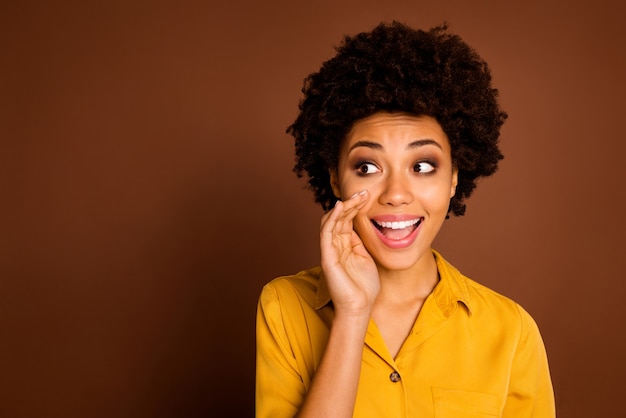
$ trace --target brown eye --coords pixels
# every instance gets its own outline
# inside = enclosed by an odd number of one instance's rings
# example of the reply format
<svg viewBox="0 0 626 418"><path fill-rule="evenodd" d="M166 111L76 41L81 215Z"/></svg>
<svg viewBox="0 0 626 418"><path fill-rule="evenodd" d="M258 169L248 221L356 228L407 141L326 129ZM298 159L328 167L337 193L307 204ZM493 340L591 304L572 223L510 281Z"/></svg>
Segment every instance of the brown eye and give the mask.
<svg viewBox="0 0 626 418"><path fill-rule="evenodd" d="M363 175L375 173L380 171L376 165L371 163L362 163L357 167L357 171L359 175Z"/></svg>
<svg viewBox="0 0 626 418"><path fill-rule="evenodd" d="M431 163L427 162L418 162L414 167L414 171L417 172L426 174L429 173L433 172L435 170L435 166Z"/></svg>

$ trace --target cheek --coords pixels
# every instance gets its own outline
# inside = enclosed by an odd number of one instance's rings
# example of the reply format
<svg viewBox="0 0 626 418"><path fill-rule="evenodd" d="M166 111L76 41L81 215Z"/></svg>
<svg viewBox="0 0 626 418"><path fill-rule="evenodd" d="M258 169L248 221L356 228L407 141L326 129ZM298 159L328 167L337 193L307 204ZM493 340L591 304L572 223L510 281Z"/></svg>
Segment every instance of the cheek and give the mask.
<svg viewBox="0 0 626 418"><path fill-rule="evenodd" d="M361 211L353 221L353 229L362 240L367 241L368 232L371 227L371 223L369 219L366 215L367 212Z"/></svg>
<svg viewBox="0 0 626 418"><path fill-rule="evenodd" d="M371 191L371 184L368 184L357 177L351 177L340 182L340 188L341 196L342 200L347 200L355 194L364 190Z"/></svg>
<svg viewBox="0 0 626 418"><path fill-rule="evenodd" d="M362 232L368 231L371 226L371 223L369 215L373 207L376 203L374 196L372 196L370 190L370 197L363 207L359 211L355 217L353 221L353 228L360 236Z"/></svg>
<svg viewBox="0 0 626 418"><path fill-rule="evenodd" d="M441 183L425 188L419 188L417 192L425 206L429 206L434 209L441 207L445 207L446 211L451 197L451 186L450 182L441 182Z"/></svg>

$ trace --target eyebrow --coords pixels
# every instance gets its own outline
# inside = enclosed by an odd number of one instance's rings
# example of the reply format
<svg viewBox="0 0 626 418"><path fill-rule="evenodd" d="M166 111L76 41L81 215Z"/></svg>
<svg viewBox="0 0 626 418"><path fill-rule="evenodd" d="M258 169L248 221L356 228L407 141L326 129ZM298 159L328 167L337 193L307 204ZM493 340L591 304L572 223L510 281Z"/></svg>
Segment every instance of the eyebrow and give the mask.
<svg viewBox="0 0 626 418"><path fill-rule="evenodd" d="M433 145L441 149L442 149L441 145L433 139L426 138L428 139L423 139L417 140L412 142L407 145L407 149L409 149L429 145ZM358 141L349 148L348 153L349 153L356 148L361 147L365 147L378 150L382 149L384 147L380 143L368 141Z"/></svg>

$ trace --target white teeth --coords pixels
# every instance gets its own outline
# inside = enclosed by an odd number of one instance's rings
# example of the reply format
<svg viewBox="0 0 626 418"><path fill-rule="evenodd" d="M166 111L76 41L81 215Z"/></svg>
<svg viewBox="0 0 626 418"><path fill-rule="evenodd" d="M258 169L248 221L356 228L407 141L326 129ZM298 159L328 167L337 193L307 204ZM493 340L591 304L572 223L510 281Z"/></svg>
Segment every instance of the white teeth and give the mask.
<svg viewBox="0 0 626 418"><path fill-rule="evenodd" d="M403 229L416 224L421 220L419 219L412 219L414 220L387 222L383 222L375 221L378 225L384 228L394 229Z"/></svg>

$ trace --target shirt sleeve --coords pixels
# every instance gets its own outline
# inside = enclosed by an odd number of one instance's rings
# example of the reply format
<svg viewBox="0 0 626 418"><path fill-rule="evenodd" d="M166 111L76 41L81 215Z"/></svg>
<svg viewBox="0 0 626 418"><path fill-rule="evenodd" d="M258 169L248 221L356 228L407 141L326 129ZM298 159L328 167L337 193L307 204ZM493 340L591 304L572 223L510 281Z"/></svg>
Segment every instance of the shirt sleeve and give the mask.
<svg viewBox="0 0 626 418"><path fill-rule="evenodd" d="M519 307L521 318L521 329L520 338L513 361L508 394L502 417L507 418L521 417L536 418L552 418L556 417L554 395L550 375L546 352L539 330L535 322L528 313Z"/></svg>
<svg viewBox="0 0 626 418"><path fill-rule="evenodd" d="M302 379L299 374L298 367L286 330L279 298L277 293L270 284L264 287L260 297L257 309L256 336L256 366L255 409L257 418L263 418L270 417L274 418L291 417L295 416L304 397L305 389Z"/></svg>

